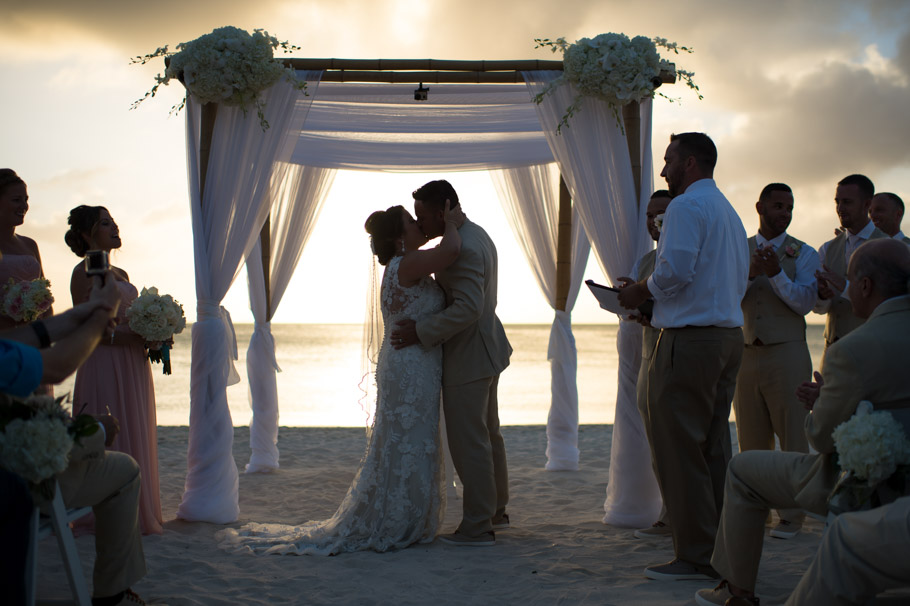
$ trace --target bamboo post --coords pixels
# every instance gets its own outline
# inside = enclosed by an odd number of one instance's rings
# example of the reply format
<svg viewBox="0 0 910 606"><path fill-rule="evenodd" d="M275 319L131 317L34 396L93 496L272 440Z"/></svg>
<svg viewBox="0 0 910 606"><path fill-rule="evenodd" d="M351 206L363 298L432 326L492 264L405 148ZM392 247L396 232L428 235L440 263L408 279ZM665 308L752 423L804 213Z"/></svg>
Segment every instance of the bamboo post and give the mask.
<svg viewBox="0 0 910 606"><path fill-rule="evenodd" d="M200 183L200 205L202 203L206 182L207 171L211 149L214 129L218 106L214 103L207 103L202 105L200 143L199 153L200 155L199 161L200 171L199 177Z"/></svg>
<svg viewBox="0 0 910 606"><path fill-rule="evenodd" d="M270 237L270 213L266 218L260 234L260 241L262 268L263 272L266 309L266 321L271 321L272 316L270 282L270 254L271 250Z"/></svg>
<svg viewBox="0 0 910 606"><path fill-rule="evenodd" d="M556 278L556 310L566 311L568 294L571 282L572 248L572 213L571 196L564 178L560 174L560 184L557 239Z"/></svg>
<svg viewBox="0 0 910 606"><path fill-rule="evenodd" d="M641 197L642 170L641 153L640 122L640 104L636 100L623 106L623 118L626 137L631 163L636 196L636 205L637 207Z"/></svg>

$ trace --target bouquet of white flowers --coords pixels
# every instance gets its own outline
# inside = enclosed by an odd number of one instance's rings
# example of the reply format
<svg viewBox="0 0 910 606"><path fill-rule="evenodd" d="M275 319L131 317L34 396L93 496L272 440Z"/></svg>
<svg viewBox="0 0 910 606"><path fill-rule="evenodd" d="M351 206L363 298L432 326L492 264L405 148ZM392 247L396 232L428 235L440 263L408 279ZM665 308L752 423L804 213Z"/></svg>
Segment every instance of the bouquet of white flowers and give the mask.
<svg viewBox="0 0 910 606"><path fill-rule="evenodd" d="M18 322L31 322L35 320L48 310L54 302L54 298L50 290L50 281L42 277L36 279L17 281L11 277L6 287L2 301L2 312Z"/></svg>
<svg viewBox="0 0 910 606"><path fill-rule="evenodd" d="M4 397L0 402L0 466L26 479L45 497L52 497L48 492L52 485L48 481L55 475L65 470L69 462L69 454L75 441L97 432L98 423L88 415L79 415L74 418L63 408L62 403L66 396L55 399L49 396L34 396L24 401Z"/></svg>
<svg viewBox="0 0 910 606"><path fill-rule="evenodd" d="M221 27L192 41L177 44L177 52L169 52L167 46L158 49L153 53L133 59L133 63L144 64L156 57L168 57L165 74L156 76L156 85L132 105L134 109L147 98L154 97L160 84L166 85L173 79L178 79L200 103L220 103L239 107L246 113L250 106L255 106L263 131L270 127L263 114L264 104L258 94L284 77L300 90L305 89L305 82L298 80L295 71L274 58L273 51L279 47L288 53L300 48L285 41L281 41L259 28L251 34L236 27ZM185 100L172 108L173 113L179 111L185 104Z"/></svg>
<svg viewBox="0 0 910 606"><path fill-rule="evenodd" d="M182 332L186 325L186 321L182 305L170 295L159 295L157 287L142 288L141 293L131 304L126 313L130 329L141 336L149 342L163 343L159 349L149 349L149 358L154 362L163 362L163 374L171 374L171 368L169 356L170 343L174 335Z"/></svg>
<svg viewBox="0 0 910 606"><path fill-rule="evenodd" d="M910 464L910 443L901 424L886 410L874 411L872 403L862 400L851 418L836 427L833 433L838 463L842 473L829 499L829 509L836 512L855 510L870 505L872 495L891 479L900 474L901 483L905 474L895 473ZM903 492L903 488L897 488L898 492Z"/></svg>
<svg viewBox="0 0 910 606"><path fill-rule="evenodd" d="M660 38L650 39L641 35L631 39L623 33L605 33L592 38L583 38L570 45L563 37L553 41L549 39L535 39L537 48L550 46L552 52L559 50L563 52L563 75L535 97L535 102L540 103L555 87L565 83L573 83L578 93L557 127L559 133L578 109L584 97L593 97L607 102L611 108L618 125L623 128L618 109L627 103L653 97L661 81L661 71L672 72L698 93L693 73L675 68L674 64L661 58L657 50L658 45L677 54L681 51L691 53L691 49Z"/></svg>

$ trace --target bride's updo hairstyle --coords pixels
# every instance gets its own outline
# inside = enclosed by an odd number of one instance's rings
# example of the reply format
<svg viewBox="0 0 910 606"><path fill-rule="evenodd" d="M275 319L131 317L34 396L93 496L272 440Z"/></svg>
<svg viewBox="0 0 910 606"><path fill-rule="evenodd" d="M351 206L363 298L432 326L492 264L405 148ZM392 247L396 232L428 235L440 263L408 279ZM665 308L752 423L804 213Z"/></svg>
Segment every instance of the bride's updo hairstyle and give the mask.
<svg viewBox="0 0 910 606"><path fill-rule="evenodd" d="M377 257L379 263L384 266L395 256L397 250L395 241L403 235L403 218L405 211L403 206L397 205L383 211L373 212L368 218L365 224L365 231L371 235L371 247L373 252Z"/></svg>
<svg viewBox="0 0 910 606"><path fill-rule="evenodd" d="M68 220L70 228L66 233L64 237L65 242L78 257L82 258L89 249L89 245L87 241L86 237L91 238L98 222L102 211L108 210L101 206L93 206L81 205L71 210Z"/></svg>

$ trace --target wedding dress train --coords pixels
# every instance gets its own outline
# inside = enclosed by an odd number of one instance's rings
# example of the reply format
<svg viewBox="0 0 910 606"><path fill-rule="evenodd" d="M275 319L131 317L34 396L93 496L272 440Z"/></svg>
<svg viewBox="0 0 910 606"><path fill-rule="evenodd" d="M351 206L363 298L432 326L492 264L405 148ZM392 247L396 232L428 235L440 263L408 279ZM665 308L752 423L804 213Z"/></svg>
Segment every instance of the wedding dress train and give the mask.
<svg viewBox="0 0 910 606"><path fill-rule="evenodd" d="M432 279L425 277L415 286L407 288L398 285L398 267L402 257L394 257L386 267L381 284L381 309L385 332L376 367L377 396L375 417L361 466L340 506L330 519L297 525L249 523L240 528L221 531L216 535L221 547L230 551L264 554L329 555L362 550L386 551L433 540L442 522L445 504L444 475L439 425L441 378L441 348L426 349L414 345L397 351L389 345L388 335L398 320L409 318L417 320L444 308L444 294Z"/></svg>

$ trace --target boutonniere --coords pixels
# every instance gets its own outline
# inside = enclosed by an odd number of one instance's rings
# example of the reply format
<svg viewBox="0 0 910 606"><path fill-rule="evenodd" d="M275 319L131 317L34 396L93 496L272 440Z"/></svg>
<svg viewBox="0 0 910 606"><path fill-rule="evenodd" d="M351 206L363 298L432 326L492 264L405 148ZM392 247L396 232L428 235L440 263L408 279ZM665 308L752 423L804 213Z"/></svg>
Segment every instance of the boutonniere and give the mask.
<svg viewBox="0 0 910 606"><path fill-rule="evenodd" d="M785 247L784 251L786 255L793 258L798 257L801 249L802 245L798 243L792 243Z"/></svg>
<svg viewBox="0 0 910 606"><path fill-rule="evenodd" d="M654 223L658 231L658 232L662 232L662 228L664 220L664 214L660 214L654 217Z"/></svg>

